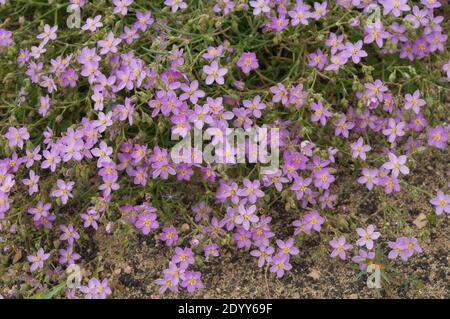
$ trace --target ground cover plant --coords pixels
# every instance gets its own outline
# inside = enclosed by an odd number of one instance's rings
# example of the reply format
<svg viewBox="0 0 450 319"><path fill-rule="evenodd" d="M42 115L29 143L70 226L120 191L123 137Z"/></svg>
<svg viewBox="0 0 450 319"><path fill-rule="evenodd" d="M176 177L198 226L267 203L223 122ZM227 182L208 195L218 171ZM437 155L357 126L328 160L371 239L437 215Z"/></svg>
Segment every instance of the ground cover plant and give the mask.
<svg viewBox="0 0 450 319"><path fill-rule="evenodd" d="M268 290L301 268L303 260L314 259L319 252L327 256L322 262L347 271L358 281L381 296L394 289L410 289L418 284L417 268L409 266L433 245L444 245L443 256L449 256L445 238L433 236L436 231L447 232L450 206L448 142L449 136L450 58L448 43L450 8L446 0L332 0L328 1L288 0L152 0L0 0L0 295L4 298L98 298L129 297L122 275L129 273L129 252L149 243L162 249L157 254L141 252L141 258L159 263L158 269L145 275L151 293L139 297L206 296L222 278L211 279L207 271L214 262L224 269L228 253L251 256L251 266L263 273ZM206 135L214 154L194 143L180 145L180 141L194 141L198 132ZM353 204L367 209L374 199L376 203L370 218L351 210ZM420 163L431 157L431 169L424 173ZM404 206L421 204L419 212L410 212ZM247 132L241 144L233 134ZM448 297L448 286L440 297Z"/></svg>

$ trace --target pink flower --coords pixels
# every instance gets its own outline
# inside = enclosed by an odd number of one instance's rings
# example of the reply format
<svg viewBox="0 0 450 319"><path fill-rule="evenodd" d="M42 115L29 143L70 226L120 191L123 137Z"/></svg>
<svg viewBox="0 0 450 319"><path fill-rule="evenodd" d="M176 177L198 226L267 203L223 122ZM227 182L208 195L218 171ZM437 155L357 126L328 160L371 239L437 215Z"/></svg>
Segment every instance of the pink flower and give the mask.
<svg viewBox="0 0 450 319"><path fill-rule="evenodd" d="M259 68L258 59L257 61L256 54L253 52L244 52L241 56L239 60L238 59L237 64L245 74L249 74L251 70Z"/></svg>
<svg viewBox="0 0 450 319"><path fill-rule="evenodd" d="M384 8L384 15L389 15L387 14L392 13L395 17L399 17L401 15L402 11L410 11L411 9L409 5L407 5L408 0L382 0L380 1Z"/></svg>
<svg viewBox="0 0 450 319"><path fill-rule="evenodd" d="M133 3L133 0L112 0L113 4L115 5L113 13L120 13L120 14L125 16L126 15L128 11L128 7Z"/></svg>
<svg viewBox="0 0 450 319"><path fill-rule="evenodd" d="M238 211L239 213L236 217L234 222L238 225L242 225L242 226L245 230L249 230L250 228L251 223L255 223L259 221L258 215L257 217L255 213L256 211L256 206L254 205L247 207L246 207L242 204L241 204Z"/></svg>
<svg viewBox="0 0 450 319"><path fill-rule="evenodd" d="M100 53L101 55L105 55L110 52L113 53L117 53L117 47L120 43L122 40L119 38L115 38L114 34L110 31L108 34L106 39L98 41L97 45L101 48Z"/></svg>
<svg viewBox="0 0 450 319"><path fill-rule="evenodd" d="M437 148L441 149L445 149L447 142L449 138L449 134L448 129L447 129L442 126L436 126L438 127L433 127L428 130L428 145L437 147Z"/></svg>
<svg viewBox="0 0 450 319"><path fill-rule="evenodd" d="M405 132L404 131L405 126L406 128L406 124L405 122L401 122L397 123L394 118L389 118L388 125L388 127L381 132L386 136L388 136L388 142L393 143L397 138L398 137L404 136Z"/></svg>
<svg viewBox="0 0 450 319"><path fill-rule="evenodd" d="M382 235L378 232L375 232L375 229L373 225L369 225L366 229L361 228L357 228L356 230L358 234L361 238L357 240L356 244L359 246L365 246L370 250L373 248L374 240L376 240Z"/></svg>
<svg viewBox="0 0 450 319"><path fill-rule="evenodd" d="M346 244L346 240L344 236L340 236L337 240L335 239L334 239L329 242L330 246L334 249L330 255L333 259L334 258L338 255L340 259L345 260L346 258L346 250L352 249L354 247L350 244Z"/></svg>
<svg viewBox="0 0 450 319"><path fill-rule="evenodd" d="M5 135L5 136L8 140L8 143L9 147L13 147L17 146L21 149L23 148L24 142L23 144L24 141L29 139L30 136L28 132L26 127L22 127L17 129L14 127L10 127Z"/></svg>
<svg viewBox="0 0 450 319"><path fill-rule="evenodd" d="M366 160L366 152L370 151L371 150L371 146L367 145L365 145L362 137L358 137L360 138L355 142L350 145L353 152L352 153L352 157L354 158L358 158L359 156L362 160Z"/></svg>
<svg viewBox="0 0 450 319"><path fill-rule="evenodd" d="M321 216L320 216L316 210L315 210L310 213L306 214L304 217L305 226L304 227L305 232L309 232L312 229L318 232L320 232L321 228L321 225L324 223L325 219Z"/></svg>
<svg viewBox="0 0 450 319"><path fill-rule="evenodd" d="M28 179L23 179L22 181L24 185L28 186L29 190L29 195L31 195L37 192L38 192L38 182L40 177L38 175L37 176L33 170L30 170Z"/></svg>
<svg viewBox="0 0 450 319"><path fill-rule="evenodd" d="M98 15L93 18L87 18L86 23L86 24L82 26L82 30L86 31L88 30L92 32L95 32L97 29L102 27L103 25L101 21L100 21L102 17L101 15Z"/></svg>
<svg viewBox="0 0 450 319"><path fill-rule="evenodd" d="M253 15L259 15L262 13L266 13L270 12L269 1L267 0L257 0L255 1L250 1L249 3L252 8L254 8L253 11Z"/></svg>
<svg viewBox="0 0 450 319"><path fill-rule="evenodd" d="M167 6L171 7L172 12L176 12L178 9L183 10L187 8L187 6L186 2L183 1L185 0L165 0L164 3Z"/></svg>
<svg viewBox="0 0 450 319"><path fill-rule="evenodd" d="M430 203L435 206L435 211L436 215L440 215L444 212L448 214L450 214L450 195L446 195L440 190L438 190L437 195L437 197L430 200Z"/></svg>
<svg viewBox="0 0 450 319"><path fill-rule="evenodd" d="M211 85L214 82L218 83L219 85L223 85L224 83L224 77L228 72L229 71L225 68L220 68L217 61L213 61L211 65L210 66L206 65L203 67L203 71L207 76L205 82L207 85Z"/></svg>
<svg viewBox="0 0 450 319"><path fill-rule="evenodd" d="M362 176L358 178L358 183L363 184L365 184L368 189L372 190L374 185L378 185L378 171L377 169L373 169L363 168L362 172Z"/></svg>
<svg viewBox="0 0 450 319"><path fill-rule="evenodd" d="M405 175L409 174L409 169L405 164L407 160L406 154L398 157L394 154L390 152L388 155L389 157L389 161L383 164L382 166L384 169L391 170L391 172L394 177L398 177L399 173L401 173Z"/></svg>
<svg viewBox="0 0 450 319"><path fill-rule="evenodd" d="M32 263L31 268L30 266L30 271L33 272L39 268L43 268L44 264L44 261L48 259L50 255L50 253L45 253L43 249L44 248L39 248L36 255L32 256L34 255L27 256L27 260Z"/></svg>
<svg viewBox="0 0 450 319"><path fill-rule="evenodd" d="M283 277L286 270L291 270L292 266L289 262L289 255L283 254L278 254L272 258L272 267L270 268L270 272L272 272L276 273L277 277L279 278Z"/></svg>
<svg viewBox="0 0 450 319"><path fill-rule="evenodd" d="M406 94L405 97L406 102L404 106L406 110L411 109L417 114L419 114L420 110L420 106L421 107L427 104L426 103L425 100L421 99L420 96L420 92L421 91L417 90L411 95L412 94Z"/></svg>
<svg viewBox="0 0 450 319"><path fill-rule="evenodd" d="M362 50L363 42L360 40L354 44L350 42L347 42L345 46L345 52L348 56L349 58L351 57L353 62L356 64L360 62L362 57L367 57L367 55L366 51Z"/></svg>
<svg viewBox="0 0 450 319"><path fill-rule="evenodd" d="M52 27L50 25L46 24L45 26L44 24L44 32L42 33L37 36L38 39L42 39L42 43L46 43L50 40L54 40L57 38L57 34L56 33L58 29L58 26L56 25Z"/></svg>
<svg viewBox="0 0 450 319"><path fill-rule="evenodd" d="M73 198L73 196L71 192L75 183L76 182L68 181L67 184L64 180L58 179L56 183L58 188L57 189L52 191L51 194L52 197L56 197L61 199L61 203L64 205L66 204L69 198Z"/></svg>

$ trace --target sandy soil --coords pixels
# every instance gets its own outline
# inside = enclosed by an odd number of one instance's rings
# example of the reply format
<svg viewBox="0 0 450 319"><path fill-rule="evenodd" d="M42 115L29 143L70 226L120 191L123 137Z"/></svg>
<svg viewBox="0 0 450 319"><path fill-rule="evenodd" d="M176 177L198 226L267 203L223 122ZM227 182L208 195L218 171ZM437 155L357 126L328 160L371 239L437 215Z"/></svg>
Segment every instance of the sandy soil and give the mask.
<svg viewBox="0 0 450 319"><path fill-rule="evenodd" d="M203 280L205 288L191 296L186 293L159 295L157 285L153 283L167 265L171 251L152 238L139 237L138 241L130 243L121 261L105 264L105 272L112 272L112 283L117 297L138 298L327 298L450 298L449 238L450 228L448 217L441 217L435 222L432 216L427 224L419 229L415 223L420 213L430 216L434 214L427 195L411 187L395 195L380 199L381 193L368 196L364 188L353 183L354 177L345 172L339 172L339 184L348 186L335 190L339 195L337 214L331 217L337 224L336 228L343 232L347 231L348 239L356 240L355 227L372 223L382 230L384 244L398 236L416 236L420 240L424 253L413 257L408 263L396 262L395 267L400 272L391 276L391 283L382 290L370 289L366 286L366 275L356 279L358 272L351 262L344 263L330 258L327 243L327 234L306 239L300 245L301 253L292 260L293 270L279 280L264 268L258 268L255 260L248 252L228 247L222 248L220 256L202 266ZM435 194L437 188L442 187L449 181L449 151L434 153L428 156L417 156L418 160L410 175L408 183ZM273 225L275 233L290 236L293 230L291 224L292 218L283 208L274 206L278 224ZM116 254L114 245L106 245L99 235L100 252L105 249L105 261Z"/></svg>

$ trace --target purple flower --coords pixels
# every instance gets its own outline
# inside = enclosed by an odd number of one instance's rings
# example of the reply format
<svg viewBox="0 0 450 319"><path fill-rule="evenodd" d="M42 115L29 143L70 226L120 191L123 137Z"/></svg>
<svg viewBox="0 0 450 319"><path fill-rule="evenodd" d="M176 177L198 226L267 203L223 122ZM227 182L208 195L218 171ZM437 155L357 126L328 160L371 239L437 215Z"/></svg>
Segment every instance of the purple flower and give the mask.
<svg viewBox="0 0 450 319"><path fill-rule="evenodd" d="M254 8L253 11L253 15L255 15L256 16L261 14L262 13L270 13L269 0L257 0L255 1L250 1L249 3L252 8Z"/></svg>
<svg viewBox="0 0 450 319"><path fill-rule="evenodd" d="M421 3L426 7L429 9L433 9L441 7L441 4L439 0L421 0Z"/></svg>
<svg viewBox="0 0 450 319"><path fill-rule="evenodd" d="M289 181L286 177L282 176L282 173L279 169L278 171L272 174L265 174L262 179L265 187L270 187L268 186L274 185L277 191L280 192L282 191L284 183L288 183Z"/></svg>
<svg viewBox="0 0 450 319"><path fill-rule="evenodd" d="M276 254L272 259L272 265L270 269L270 272L276 273L277 277L279 278L283 277L286 270L291 270L292 266L289 262L289 255L283 254Z"/></svg>
<svg viewBox="0 0 450 319"><path fill-rule="evenodd" d="M43 249L44 248L39 248L36 255L32 256L34 255L27 256L27 260L32 263L30 269L31 272L33 272L39 268L43 268L44 264L44 261L48 259L50 255L50 253L45 253Z"/></svg>
<svg viewBox="0 0 450 319"><path fill-rule="evenodd" d="M408 158L404 155L398 157L394 154L390 152L388 155L389 157L389 161L383 164L382 168L389 170L391 170L391 174L395 177L398 177L399 173L401 173L405 175L409 174L409 169L405 164Z"/></svg>
<svg viewBox="0 0 450 319"><path fill-rule="evenodd" d="M207 85L211 85L214 82L218 83L219 85L223 85L224 83L224 77L228 72L229 71L225 68L220 68L217 61L213 61L211 65L210 66L206 65L203 67L203 71L207 76L205 82Z"/></svg>
<svg viewBox="0 0 450 319"><path fill-rule="evenodd" d="M241 56L239 60L238 59L237 64L245 74L249 74L251 70L259 68L258 59L257 61L256 54L253 52L244 52Z"/></svg>
<svg viewBox="0 0 450 319"><path fill-rule="evenodd" d="M266 108L266 104L262 103L261 102L261 97L258 95L254 97L253 100L244 100L242 105L252 111L253 116L257 118L260 118L262 114L261 115L261 110L263 110Z"/></svg>
<svg viewBox="0 0 450 319"><path fill-rule="evenodd" d="M359 264L359 268L362 270L366 269L369 264L375 259L375 253L373 252L366 252L366 251L361 249L360 251L359 249L359 255L352 257L352 261L353 261L358 264Z"/></svg>
<svg viewBox="0 0 450 319"><path fill-rule="evenodd" d="M33 195L34 193L38 192L38 182L40 177L38 175L37 176L33 170L30 170L28 179L23 179L22 181L24 185L28 186L28 189L29 195Z"/></svg>
<svg viewBox="0 0 450 319"><path fill-rule="evenodd" d="M117 47L120 43L123 40L116 38L112 32L109 32L106 38L106 39L98 41L97 45L101 48L100 53L101 55L105 55L109 53L109 52L113 53L117 53Z"/></svg>
<svg viewBox="0 0 450 319"><path fill-rule="evenodd" d="M326 108L323 106L322 102L318 101L320 102L310 104L310 108L315 112L311 114L311 121L316 122L320 122L322 126L325 126L328 118L332 117L332 113Z"/></svg>
<svg viewBox="0 0 450 319"><path fill-rule="evenodd" d="M378 79L373 82L367 83L364 85L366 89L366 94L370 97L374 97L378 98L379 101L383 101L385 92L389 91L388 90L388 87L384 85L384 83L380 80Z"/></svg>
<svg viewBox="0 0 450 319"><path fill-rule="evenodd" d="M181 287L186 288L189 293L193 293L194 291L198 289L203 288L203 284L201 281L201 273L199 272L191 272L189 271L185 273L185 277L181 284ZM176 0L166 0L166 2L171 1L178 1Z"/></svg>
<svg viewBox="0 0 450 319"><path fill-rule="evenodd" d="M347 116L343 115L335 125L336 125L335 134L337 136L341 135L345 137L346 138L348 138L349 134L349 130L350 130L355 126L354 122L348 121Z"/></svg>
<svg viewBox="0 0 450 319"><path fill-rule="evenodd" d="M448 130L442 126L436 126L438 127L430 128L428 131L428 145L437 147L437 148L441 149L445 149L449 136Z"/></svg>
<svg viewBox="0 0 450 319"><path fill-rule="evenodd" d="M250 232L246 230L242 227L240 227L236 230L238 231L232 235L232 237L236 242L238 248L248 248L250 247L252 242L251 243L250 237L251 239L251 232Z"/></svg>
<svg viewBox="0 0 450 319"><path fill-rule="evenodd" d="M138 29L133 26L133 27L124 26L124 33L120 35L120 39L124 40L127 44L130 44L139 37L138 33Z"/></svg>
<svg viewBox="0 0 450 319"><path fill-rule="evenodd" d="M71 192L75 183L75 182L70 181L66 182L64 180L58 179L56 183L56 184L58 188L57 189L52 191L51 194L52 197L56 197L61 199L61 203L64 205L66 204L69 198L73 198L73 196Z"/></svg>
<svg viewBox="0 0 450 319"><path fill-rule="evenodd" d="M26 127L17 128L13 127L9 127L8 132L4 136L8 139L8 143L9 147L13 147L17 146L21 149L23 148L24 142L30 138L30 136Z"/></svg>
<svg viewBox="0 0 450 319"><path fill-rule="evenodd" d="M175 250L175 254L172 259L172 260L175 264L179 264L180 267L186 269L190 265L195 263L191 248L184 248L176 247Z"/></svg>
<svg viewBox="0 0 450 319"><path fill-rule="evenodd" d="M69 226L61 225L60 224L60 229L62 233L59 239L67 241L70 246L71 246L75 243L73 242L81 237L80 236L76 230L74 228L72 224L67 225Z"/></svg>
<svg viewBox="0 0 450 319"><path fill-rule="evenodd" d="M178 241L178 236L176 228L172 227L165 227L164 229L163 227L162 233L160 236L160 240L164 241L167 244L165 245L171 246L176 243L177 239Z"/></svg>
<svg viewBox="0 0 450 319"><path fill-rule="evenodd" d="M192 104L196 104L200 98L206 97L205 96L205 92L201 90L198 89L199 85L198 81L194 79L189 85L183 84L181 86L181 91L182 89L185 93L181 94L179 98L182 102L189 99Z"/></svg>
<svg viewBox="0 0 450 319"><path fill-rule="evenodd" d="M7 193L1 190L0 191L0 220L3 220L5 217L5 213L8 211L10 207L8 195Z"/></svg>
<svg viewBox="0 0 450 319"><path fill-rule="evenodd" d="M344 37L343 35L338 36L334 33L332 31L329 35L328 39L325 41L325 45L329 47L331 47L331 54L334 55L339 51L341 51L345 50L345 47L343 43Z"/></svg>
<svg viewBox="0 0 450 319"><path fill-rule="evenodd" d="M407 261L414 253L414 252L421 253L422 249L419 244L416 238L400 237L394 242L388 242L388 245L391 250L388 255L388 259L395 259L399 256L403 261Z"/></svg>
<svg viewBox="0 0 450 319"><path fill-rule="evenodd" d="M435 211L436 215L440 215L444 212L448 214L450 214L450 195L446 195L440 190L438 190L437 195L437 197L430 200L430 203L435 206Z"/></svg>
<svg viewBox="0 0 450 319"><path fill-rule="evenodd" d="M398 192L400 191L400 186L398 178L397 178L393 176L382 176L384 177L379 177L379 185L383 186L385 188L385 192L388 194L392 193L393 191Z"/></svg>
<svg viewBox="0 0 450 319"><path fill-rule="evenodd" d="M210 257L208 256L213 256L215 257L219 256L218 245L213 243L204 246L204 253L206 258Z"/></svg>
<svg viewBox="0 0 450 319"><path fill-rule="evenodd" d="M144 235L147 235L152 229L156 229L160 226L157 220L157 215L153 213L157 210L153 208L150 208L149 210L145 212L141 212L138 216L138 218L135 224L137 228L141 230Z"/></svg>
<svg viewBox="0 0 450 319"><path fill-rule="evenodd" d="M408 128L413 129L417 132L419 132L423 130L428 124L427 120L426 120L421 112L418 114L413 118L411 120L408 124Z"/></svg>
<svg viewBox="0 0 450 319"><path fill-rule="evenodd" d="M182 0L165 0L164 4L171 7L172 12L176 12L178 9L183 10L187 8L187 4Z"/></svg>
<svg viewBox="0 0 450 319"><path fill-rule="evenodd" d="M359 157L363 160L365 161L366 159L366 152L370 151L371 150L371 146L367 145L365 145L362 137L358 137L360 138L355 142L350 145L353 152L352 151L352 156L353 158L357 158Z"/></svg>
<svg viewBox="0 0 450 319"><path fill-rule="evenodd" d="M310 11L311 6L303 3L303 1L297 1L296 5L295 6L292 10L288 12L289 16L292 18L291 22L292 26L295 26L299 24L308 25L308 18L312 17L312 15Z"/></svg>
<svg viewBox="0 0 450 319"><path fill-rule="evenodd" d="M192 208L192 210L195 214L194 219L197 223L198 222L202 220L207 220L208 218L209 213L212 211L212 208L206 205L207 204L203 201L197 205ZM237 188L237 183L236 186Z"/></svg>
<svg viewBox="0 0 450 319"><path fill-rule="evenodd" d="M427 17L428 13L426 9L420 9L418 6L414 5L412 9L412 14L408 14L405 18L405 20L411 23L413 28L416 29L420 27L421 25L425 27L428 23L428 21Z"/></svg>
<svg viewBox="0 0 450 319"><path fill-rule="evenodd" d="M285 86L281 83L279 83L275 86L271 86L270 90L273 95L272 101L275 103L281 102L283 105L287 106L288 100L288 93Z"/></svg>
<svg viewBox="0 0 450 319"><path fill-rule="evenodd" d="M345 260L346 258L346 250L352 249L354 247L350 244L346 244L346 240L344 236L340 236L337 240L335 239L334 239L329 242L330 246L334 249L330 255L333 259L334 258L338 255L340 259Z"/></svg>
<svg viewBox="0 0 450 319"><path fill-rule="evenodd" d="M128 11L128 7L133 3L133 0L112 0L113 3L115 7L113 12L114 14L119 13L124 16L126 15Z"/></svg>
<svg viewBox="0 0 450 319"><path fill-rule="evenodd" d="M304 225L305 232L309 232L312 229L318 232L320 232L321 228L321 225L324 223L325 219L321 216L320 216L316 210L315 210L310 213L306 214L303 218L304 219L305 227Z"/></svg>
<svg viewBox="0 0 450 319"><path fill-rule="evenodd" d="M425 100L421 99L420 96L420 92L421 91L417 90L411 95L412 94L406 94L405 97L406 102L404 106L406 110L411 109L417 114L419 114L420 110L420 106L421 107L427 104L426 103Z"/></svg>
<svg viewBox="0 0 450 319"><path fill-rule="evenodd" d="M309 59L309 66L314 67L315 67L320 70L322 70L324 67L327 61L327 56L323 54L322 50L320 49L318 49L315 53L311 53L308 55Z"/></svg>
<svg viewBox="0 0 450 319"><path fill-rule="evenodd" d="M351 56L353 63L358 64L361 60L362 59L360 58L367 57L367 55L366 51L362 50L363 42L360 40L354 44L350 42L347 42L345 46L345 55L346 53L350 59Z"/></svg>
<svg viewBox="0 0 450 319"><path fill-rule="evenodd" d="M168 289L173 292L177 292L178 290L178 282L174 282L176 281L170 276L165 275L164 278L160 278L156 280L155 279L155 283L161 286L159 293L162 294Z"/></svg>
<svg viewBox="0 0 450 319"><path fill-rule="evenodd" d="M95 32L97 29L102 27L103 25L101 21L100 21L102 17L101 15L98 15L93 18L87 18L86 23L86 24L82 26L82 30L86 31L88 30L92 32Z"/></svg>
<svg viewBox="0 0 450 319"><path fill-rule="evenodd" d="M207 52L202 55L202 57L208 60L214 60L217 58L221 57L223 53L223 45L218 46L220 47L211 47L213 46L208 47Z"/></svg>
<svg viewBox="0 0 450 319"><path fill-rule="evenodd" d="M331 64L330 64L326 67L325 68L326 71L336 71L340 69L340 67L347 63L348 59L348 55L344 52L341 52L341 53L331 56L330 60Z"/></svg>
<svg viewBox="0 0 450 319"><path fill-rule="evenodd" d="M258 215L257 217L255 213L256 211L256 206L254 205L247 207L245 207L242 203L239 207L238 212L239 213L235 218L235 224L240 225L246 230L249 230L250 228L251 223L255 223L259 221Z"/></svg>
<svg viewBox="0 0 450 319"><path fill-rule="evenodd" d="M328 5L327 1L325 1L321 3L317 2L314 2L314 7L315 11L313 12L311 16L315 19L317 20L321 18L321 17L325 17L327 13L327 5Z"/></svg>
<svg viewBox="0 0 450 319"><path fill-rule="evenodd" d="M328 168L324 168L314 172L314 183L315 187L320 188L327 189L329 188L331 183L335 182L335 177L329 173L329 169Z"/></svg>
<svg viewBox="0 0 450 319"><path fill-rule="evenodd" d="M369 43L376 42L379 48L383 47L383 41L384 39L388 39L391 35L386 31L385 31L384 27L381 21L377 21L372 25L366 24L365 28L365 32L366 34L364 39L364 43Z"/></svg>
<svg viewBox="0 0 450 319"><path fill-rule="evenodd" d="M374 240L378 239L379 238L381 234L379 232L375 232L375 229L373 225L369 225L366 229L361 228L357 228L356 230L358 234L361 238L358 239L356 243L359 246L365 246L370 250L372 249L374 244Z"/></svg>
<svg viewBox="0 0 450 319"><path fill-rule="evenodd" d="M382 133L386 136L388 136L388 142L393 143L397 138L405 135L404 129L406 125L406 123L405 122L401 122L397 123L394 118L389 118L388 125L387 129L383 129Z"/></svg>
<svg viewBox="0 0 450 319"><path fill-rule="evenodd" d="M260 198L264 197L264 192L260 190L260 184L259 180L250 181L249 179L245 179L243 180L244 188L241 190L239 190L238 195L247 198L250 204L252 204L256 202L258 198Z"/></svg>
<svg viewBox="0 0 450 319"><path fill-rule="evenodd" d="M268 25L268 27L276 32L280 32L288 26L290 20L286 19L285 14L281 14L281 15L277 17L277 16L271 18L270 22Z"/></svg>
<svg viewBox="0 0 450 319"><path fill-rule="evenodd" d="M136 17L137 21L135 22L134 26L136 29L140 29L143 33L144 32L146 31L148 26L152 25L154 21L152 17L150 16L152 15L151 11L147 11L143 13L140 11L136 11Z"/></svg>
<svg viewBox="0 0 450 319"><path fill-rule="evenodd" d="M2 47L11 46L13 43L12 36L12 32L7 30L3 28L0 28L0 48Z"/></svg>
<svg viewBox="0 0 450 319"><path fill-rule="evenodd" d="M399 17L402 13L402 11L410 11L411 9L409 5L407 5L408 0L382 0L380 1L384 8L384 15L389 15L387 14L392 13L395 17Z"/></svg>
<svg viewBox="0 0 450 319"><path fill-rule="evenodd" d="M38 39L42 39L42 43L46 43L51 40L55 40L57 38L57 34L56 33L58 29L58 26L56 25L52 27L50 25L46 24L44 26L44 32L38 35L37 37Z"/></svg>
<svg viewBox="0 0 450 319"><path fill-rule="evenodd" d="M60 256L59 261L60 264L62 265L66 264L70 265L74 264L76 260L80 259L82 257L77 253L73 252L73 246L70 246L66 249L60 249L58 252Z"/></svg>
<svg viewBox="0 0 450 319"><path fill-rule="evenodd" d="M294 246L294 239L292 238L287 239L285 242L281 240L277 240L276 243L279 248L279 253L281 254L292 255L296 255L299 253L299 249L298 248Z"/></svg>
<svg viewBox="0 0 450 319"><path fill-rule="evenodd" d="M86 1L87 0L69 0L70 4L71 3L68 8L71 10L74 10L78 8L82 8L85 5Z"/></svg>
<svg viewBox="0 0 450 319"><path fill-rule="evenodd" d="M88 286L82 286L79 288L82 293L85 294L85 299L104 299L113 292L111 290L108 286L108 279L106 278L101 281L101 282L96 278L91 278L88 283Z"/></svg>
<svg viewBox="0 0 450 319"><path fill-rule="evenodd" d="M257 250L253 250L249 253L254 257L258 257L258 267L262 267L267 263L271 263L272 259L272 255L275 251L273 247L262 245L260 245Z"/></svg>
<svg viewBox="0 0 450 319"><path fill-rule="evenodd" d="M363 168L362 172L362 176L358 178L358 183L363 184L365 184L368 189L372 190L374 185L378 185L378 170L376 169Z"/></svg>

